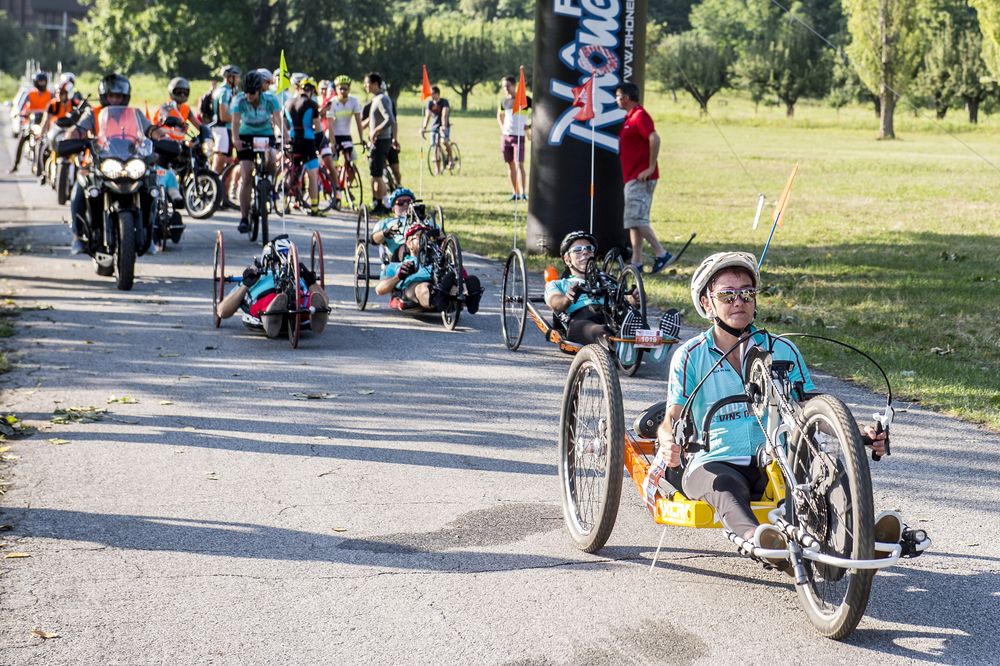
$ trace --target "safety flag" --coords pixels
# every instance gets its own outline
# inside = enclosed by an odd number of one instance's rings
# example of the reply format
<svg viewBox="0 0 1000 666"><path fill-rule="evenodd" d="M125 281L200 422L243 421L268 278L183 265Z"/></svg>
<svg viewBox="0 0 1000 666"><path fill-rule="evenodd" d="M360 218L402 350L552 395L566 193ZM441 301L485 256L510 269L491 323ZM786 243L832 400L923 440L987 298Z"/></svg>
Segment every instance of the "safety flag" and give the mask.
<svg viewBox="0 0 1000 666"><path fill-rule="evenodd" d="M427 69L425 63L422 67L422 85L421 102L426 101L432 94L431 86L429 80Z"/></svg>
<svg viewBox="0 0 1000 666"><path fill-rule="evenodd" d="M797 174L798 165L797 162L794 166L776 206L774 220L774 224L782 226L784 210L789 200L793 183Z"/></svg>
<svg viewBox="0 0 1000 666"><path fill-rule="evenodd" d="M279 93L290 88L290 82L289 73L285 59L284 50L282 49L280 53L279 70L279 79L277 83L276 92Z"/></svg>
<svg viewBox="0 0 1000 666"><path fill-rule="evenodd" d="M518 85L514 99L512 111L512 114L527 113L528 107L524 69L523 65L520 68L520 75Z"/></svg>
<svg viewBox="0 0 1000 666"><path fill-rule="evenodd" d="M574 120L579 121L585 121L590 120L595 117L593 87L594 89L594 76L592 75L585 83L572 89L573 98L572 105L581 109L574 115Z"/></svg>

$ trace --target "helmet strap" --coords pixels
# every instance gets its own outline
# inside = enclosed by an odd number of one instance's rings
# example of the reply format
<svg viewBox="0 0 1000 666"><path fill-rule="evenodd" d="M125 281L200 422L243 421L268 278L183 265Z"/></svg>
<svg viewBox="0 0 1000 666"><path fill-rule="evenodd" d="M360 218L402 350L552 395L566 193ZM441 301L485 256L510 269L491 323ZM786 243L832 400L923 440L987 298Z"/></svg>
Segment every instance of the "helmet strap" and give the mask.
<svg viewBox="0 0 1000 666"><path fill-rule="evenodd" d="M737 338L741 337L749 329L750 325L742 329L738 329L727 324L719 317L715 315L714 319L714 323L725 332Z"/></svg>

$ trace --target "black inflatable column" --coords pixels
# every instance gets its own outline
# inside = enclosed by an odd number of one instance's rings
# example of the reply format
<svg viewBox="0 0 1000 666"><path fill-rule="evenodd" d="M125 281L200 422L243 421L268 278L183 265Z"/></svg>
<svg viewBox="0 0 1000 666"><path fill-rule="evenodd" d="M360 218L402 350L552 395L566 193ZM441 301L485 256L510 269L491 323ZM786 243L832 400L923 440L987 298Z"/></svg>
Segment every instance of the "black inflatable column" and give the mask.
<svg viewBox="0 0 1000 666"><path fill-rule="evenodd" d="M621 82L633 82L643 90L645 61L646 0L537 0L534 68L532 85L533 96L531 160L527 230L528 251L556 255L561 238L570 231L589 228L590 206L591 122L596 136L594 229L602 252L625 241L622 224L623 196L617 137L625 113L614 104L614 89ZM586 82L594 72L597 76L594 91L594 120L581 122L573 120L578 108L572 105L572 89Z"/></svg>

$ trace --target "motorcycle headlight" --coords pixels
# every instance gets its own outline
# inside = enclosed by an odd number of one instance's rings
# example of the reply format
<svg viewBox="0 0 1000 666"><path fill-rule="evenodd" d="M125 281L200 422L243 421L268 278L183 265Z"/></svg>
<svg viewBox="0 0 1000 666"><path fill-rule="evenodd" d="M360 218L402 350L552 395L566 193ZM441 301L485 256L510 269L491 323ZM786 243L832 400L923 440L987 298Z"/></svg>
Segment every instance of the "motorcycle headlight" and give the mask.
<svg viewBox="0 0 1000 666"><path fill-rule="evenodd" d="M135 180L141 179L146 174L146 165L144 161L139 159L131 159L124 166L125 173L128 178Z"/></svg>
<svg viewBox="0 0 1000 666"><path fill-rule="evenodd" d="M40 134L42 126L39 124L32 124L30 128L32 132L36 134Z"/></svg>
<svg viewBox="0 0 1000 666"><path fill-rule="evenodd" d="M110 179L118 179L125 175L124 166L119 160L113 159L106 159L101 162L100 169L101 173L106 177Z"/></svg>

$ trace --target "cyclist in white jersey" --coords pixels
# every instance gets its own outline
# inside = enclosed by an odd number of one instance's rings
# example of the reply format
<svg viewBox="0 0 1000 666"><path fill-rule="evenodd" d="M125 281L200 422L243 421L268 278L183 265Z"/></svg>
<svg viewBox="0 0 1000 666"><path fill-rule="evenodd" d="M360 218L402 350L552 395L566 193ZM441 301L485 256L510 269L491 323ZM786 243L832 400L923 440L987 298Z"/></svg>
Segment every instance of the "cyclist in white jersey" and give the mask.
<svg viewBox="0 0 1000 666"><path fill-rule="evenodd" d="M351 124L352 117L358 129L359 141L363 140L364 135L361 118L362 107L356 96L350 95L351 79L345 75L339 75L334 82L336 94L321 110L328 120L328 136L331 144L336 154L344 153L346 160L352 161L357 159L357 155L352 137Z"/></svg>

